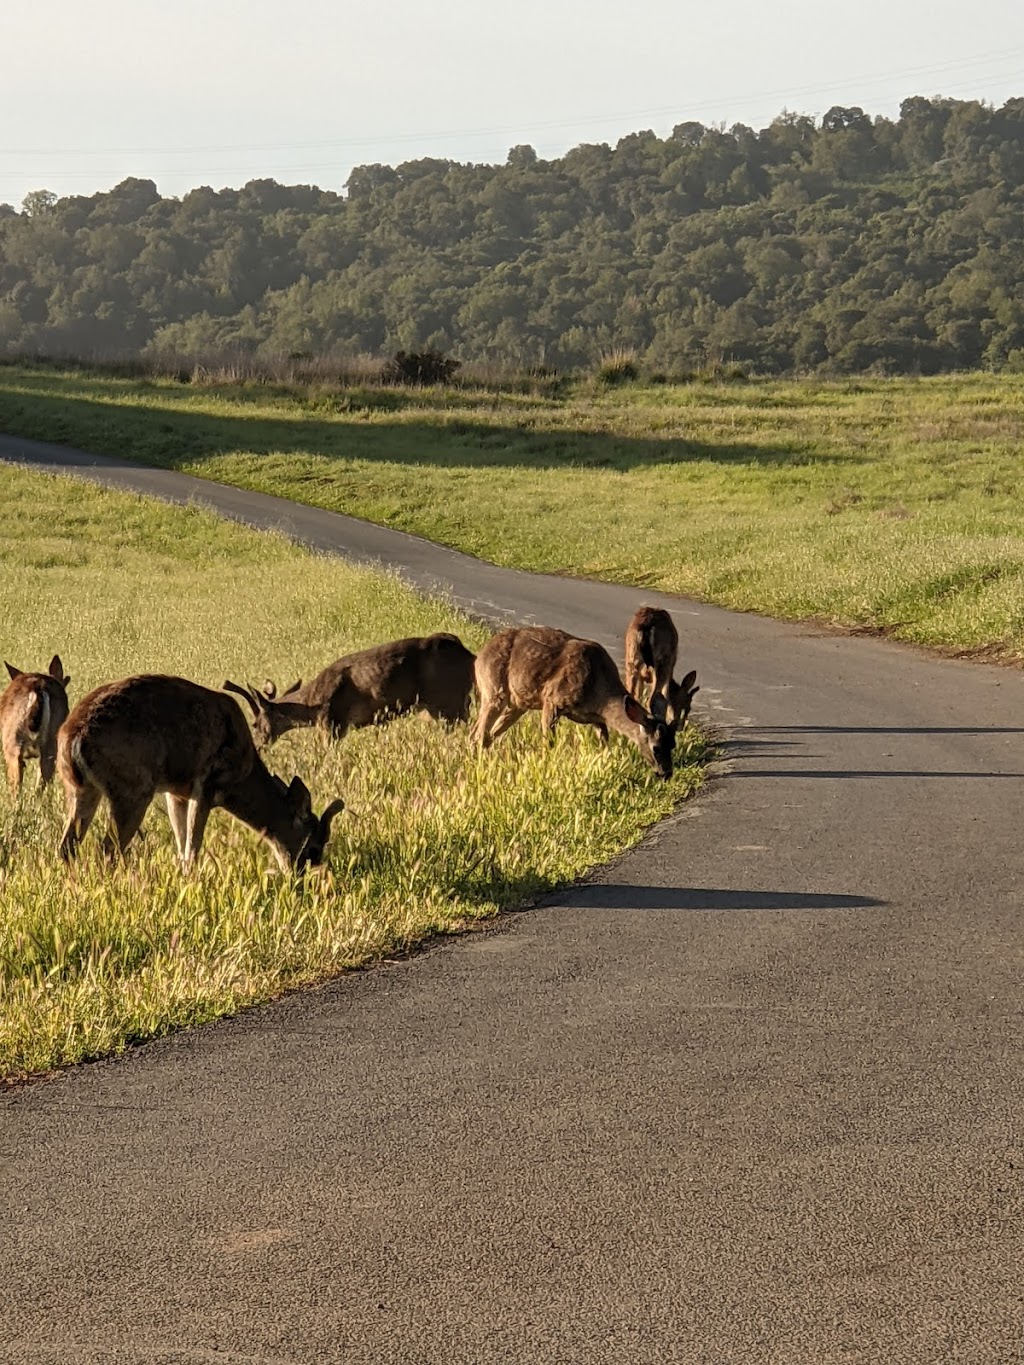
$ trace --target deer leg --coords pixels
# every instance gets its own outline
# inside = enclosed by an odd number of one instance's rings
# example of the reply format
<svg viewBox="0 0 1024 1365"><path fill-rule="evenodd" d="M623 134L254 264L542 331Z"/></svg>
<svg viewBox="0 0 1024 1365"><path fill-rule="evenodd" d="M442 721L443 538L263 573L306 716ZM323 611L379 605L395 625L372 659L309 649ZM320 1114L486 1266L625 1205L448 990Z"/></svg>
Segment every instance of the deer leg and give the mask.
<svg viewBox="0 0 1024 1365"><path fill-rule="evenodd" d="M24 760L20 747L15 746L5 751L5 755L9 785L12 795L18 796L23 778L24 766Z"/></svg>
<svg viewBox="0 0 1024 1365"><path fill-rule="evenodd" d="M662 723L668 723L669 697L668 693L657 688L652 691L648 707L650 714Z"/></svg>
<svg viewBox="0 0 1024 1365"><path fill-rule="evenodd" d="M53 778L56 765L56 753L54 749L44 749L40 750L39 763L39 780L38 785L40 789L45 788Z"/></svg>
<svg viewBox="0 0 1024 1365"><path fill-rule="evenodd" d="M435 720L443 724L446 729L453 729L458 723L468 720L468 703L449 703L428 709L428 714Z"/></svg>
<svg viewBox="0 0 1024 1365"><path fill-rule="evenodd" d="M328 720L319 727L325 749L329 749L333 743L340 742L344 737L347 731L347 725L343 722Z"/></svg>
<svg viewBox="0 0 1024 1365"><path fill-rule="evenodd" d="M541 709L541 726L542 732L552 743L554 739L554 731L559 719L560 713L557 707L549 701L545 701Z"/></svg>
<svg viewBox="0 0 1024 1365"><path fill-rule="evenodd" d="M602 721L597 721L593 723L593 728L598 738L602 744L607 745L609 741L609 733L607 725Z"/></svg>
<svg viewBox="0 0 1024 1365"><path fill-rule="evenodd" d="M651 701L657 696L662 696L666 713L670 704L672 684L672 670L662 661L660 666L653 671Z"/></svg>
<svg viewBox="0 0 1024 1365"><path fill-rule="evenodd" d="M68 800L68 818L64 828L58 850L59 857L67 863L75 857L78 845L86 833L94 817L102 796L97 788L83 787L74 791Z"/></svg>
<svg viewBox="0 0 1024 1365"><path fill-rule="evenodd" d="M177 849L179 860L184 860L186 844L186 824L188 804L187 798L178 797L169 792L165 796L169 820Z"/></svg>
<svg viewBox="0 0 1024 1365"><path fill-rule="evenodd" d="M210 810L207 800L201 795L192 797L188 804L186 844L183 864L186 871L193 865L201 847Z"/></svg>
<svg viewBox="0 0 1024 1365"><path fill-rule="evenodd" d="M515 724L525 713L525 709L509 707L505 709L491 729L488 743L492 743Z"/></svg>
<svg viewBox="0 0 1024 1365"><path fill-rule="evenodd" d="M503 701L493 698L482 704L477 721L472 733L473 742L478 744L482 748L487 748L492 740L491 729L506 708Z"/></svg>
<svg viewBox="0 0 1024 1365"><path fill-rule="evenodd" d="M105 851L109 857L118 852L123 856L129 844L137 832L152 798L152 792L135 792L120 798L115 807L112 803L111 812L116 839L109 833L104 842Z"/></svg>

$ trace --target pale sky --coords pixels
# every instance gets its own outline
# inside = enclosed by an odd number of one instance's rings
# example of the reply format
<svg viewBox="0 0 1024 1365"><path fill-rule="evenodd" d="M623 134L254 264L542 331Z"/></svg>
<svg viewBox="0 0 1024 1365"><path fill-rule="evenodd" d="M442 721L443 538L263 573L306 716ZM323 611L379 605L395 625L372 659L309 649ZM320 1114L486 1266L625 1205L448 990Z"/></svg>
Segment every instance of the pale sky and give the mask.
<svg viewBox="0 0 1024 1365"><path fill-rule="evenodd" d="M530 142L542 157L554 157L582 142L609 142L646 127L663 136L682 120L764 125L784 107L819 116L833 104L860 104L868 113L896 115L901 99L913 94L979 98L997 104L1024 93L1024 3L1020 0L864 0L846 5L827 0L524 0L500 8L482 0L108 0L4 0L0 57L0 201L18 205L30 189L90 194L131 175L154 179L164 195L180 195L196 185L237 186L257 177L341 189L353 165L431 157L502 163L510 146Z"/></svg>

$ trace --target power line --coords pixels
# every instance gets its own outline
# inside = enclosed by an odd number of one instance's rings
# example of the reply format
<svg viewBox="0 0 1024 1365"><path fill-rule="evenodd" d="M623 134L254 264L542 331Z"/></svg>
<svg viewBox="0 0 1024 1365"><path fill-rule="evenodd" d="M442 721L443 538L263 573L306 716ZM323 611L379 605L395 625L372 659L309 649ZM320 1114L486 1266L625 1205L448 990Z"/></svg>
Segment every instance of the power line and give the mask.
<svg viewBox="0 0 1024 1365"><path fill-rule="evenodd" d="M213 144L187 147L67 148L3 149L5 156L95 155L188 155L205 152L267 152L321 148L370 147L405 142L493 136L513 136L550 129L583 127L611 122L680 114L679 104L623 112L585 115L578 118L533 122L526 129L522 125L486 128L467 128L432 131L402 132L374 138L340 138L284 143ZM857 83L876 89L879 84L973 66L995 60L1002 62L1017 61L1024 53L1024 47L987 53L873 75L853 76L831 84L846 86ZM746 107L768 100L786 100L825 92L821 82L815 84L772 91L743 92L689 105L687 112L702 112L728 105Z"/></svg>
<svg viewBox="0 0 1024 1365"><path fill-rule="evenodd" d="M283 144L278 148L253 146L251 150L262 154L261 164L246 166L235 163L217 168L188 169L177 166L138 168L141 178L170 175L197 183L216 177L232 180L339 174L345 167L344 160L338 159L297 163L277 162L268 168L269 152L295 147L307 149L392 147L396 141L415 139L431 141L454 137L509 136L524 139L542 130L573 129L593 126L593 117L576 120L560 120L523 127L486 130L405 134L362 140L301 144ZM36 168L0 175L1 180L25 179L84 180L92 182L122 178L131 173L123 164L115 169L77 169L63 171ZM670 114L677 120L710 110L718 113L722 104L707 102L690 105L682 112L678 105L627 114L602 116L601 123L647 117L653 113ZM980 80L1007 80L1019 75L1019 66L1015 63L1012 70L986 73L971 79L945 85L942 94L950 94L963 89L976 89ZM848 83L860 85L858 99L883 82L909 78L905 70L901 75L867 82L851 76ZM734 113L774 97L770 94L748 95L733 102ZM823 88L819 85L789 90L787 99L805 93L824 94ZM976 57L962 62L942 64L960 68L989 58ZM163 156L166 151L140 151L130 155ZM836 85L842 90L847 81L832 86L828 100L835 103ZM1013 51L1003 54L1003 60L1013 60ZM932 72L936 66L917 69Z"/></svg>

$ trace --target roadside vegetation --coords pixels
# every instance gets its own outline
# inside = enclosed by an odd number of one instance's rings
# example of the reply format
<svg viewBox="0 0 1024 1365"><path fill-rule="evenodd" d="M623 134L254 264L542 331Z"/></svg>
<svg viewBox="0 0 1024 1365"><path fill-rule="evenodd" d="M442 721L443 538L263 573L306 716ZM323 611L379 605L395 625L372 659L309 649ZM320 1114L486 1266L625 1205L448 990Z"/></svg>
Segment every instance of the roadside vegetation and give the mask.
<svg viewBox="0 0 1024 1365"><path fill-rule="evenodd" d="M883 631L906 640L1015 658L1024 653L1024 519L1019 472L1024 433L1024 380L1012 375L977 374L911 379L643 383L625 373L612 383L595 378L565 383L556 394L453 386L416 387L366 383L229 383L210 376L130 378L97 371L0 366L0 428L181 470L403 528L506 565L638 584L771 615Z"/></svg>
<svg viewBox="0 0 1024 1365"><path fill-rule="evenodd" d="M605 750L581 727L564 726L549 749L535 725L521 724L487 755L477 755L464 727L451 731L416 716L327 745L311 731L290 734L267 754L272 771L303 774L318 806L340 793L350 808L336 820L327 868L300 886L278 874L266 845L222 812L213 812L199 869L186 878L178 871L164 806L154 804L124 866L105 866L92 832L71 875L54 858L64 810L59 785L39 794L32 764L20 804L0 790L0 1078L15 1079L93 1057L408 948L433 934L451 932L570 880L629 845L699 782L700 737L680 741L678 773L669 784L656 782L632 747L615 741ZM71 704L99 682L138 671L170 671L216 687L227 677L290 682L345 652L387 638L451 628L475 648L487 633L441 603L419 599L390 577L356 569L211 516L0 465L0 656L23 668L39 668L58 649L72 678Z"/></svg>

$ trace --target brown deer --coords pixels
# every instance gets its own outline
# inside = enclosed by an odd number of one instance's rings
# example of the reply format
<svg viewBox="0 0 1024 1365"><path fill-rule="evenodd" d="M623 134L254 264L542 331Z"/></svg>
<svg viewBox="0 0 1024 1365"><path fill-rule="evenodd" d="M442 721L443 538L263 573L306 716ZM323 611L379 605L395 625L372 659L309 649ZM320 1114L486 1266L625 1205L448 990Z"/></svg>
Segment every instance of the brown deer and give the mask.
<svg viewBox="0 0 1024 1365"><path fill-rule="evenodd" d="M450 724L467 720L474 682L474 656L455 635L443 633L388 642L338 659L305 685L298 681L279 697L273 682L267 681L262 690L227 681L224 688L244 698L253 713L253 730L257 747L263 749L292 728L317 725L333 738L341 739L348 730L383 723L394 716L418 709Z"/></svg>
<svg viewBox="0 0 1024 1365"><path fill-rule="evenodd" d="M67 717L69 707L67 693L70 677L64 674L60 657L54 654L46 674L23 672L6 662L11 681L0 697L0 736L11 790L16 795L20 790L26 760L38 757L40 767L39 786L44 787L49 783L55 770L58 730Z"/></svg>
<svg viewBox="0 0 1024 1365"><path fill-rule="evenodd" d="M165 793L174 838L185 870L199 854L210 809L220 806L264 836L282 868L299 871L322 862L332 820L345 804L339 799L331 803L320 818L313 813L310 793L298 776L288 785L269 772L258 754L242 711L231 698L182 678L163 675L138 675L100 686L77 703L58 736L58 770L67 797L68 817L59 848L61 858L71 861L104 796L109 803L115 838L107 835L106 851L124 853L156 792Z"/></svg>
<svg viewBox="0 0 1024 1365"><path fill-rule="evenodd" d="M673 678L678 650L678 633L670 614L665 609L642 606L635 613L628 626L625 638L625 679L627 688L637 700L646 701L646 689L650 688L650 710L676 731L684 728L691 709L693 696L700 690L696 685L696 671L692 670L677 684Z"/></svg>
<svg viewBox="0 0 1024 1365"><path fill-rule="evenodd" d="M483 647L476 659L476 681L480 694L480 711L473 735L477 743L485 749L529 710L540 710L544 730L550 733L560 718L594 726L605 741L611 729L622 734L637 746L645 760L663 778L671 777L674 734L626 691L612 658L600 644L548 627L513 627L500 630Z"/></svg>

